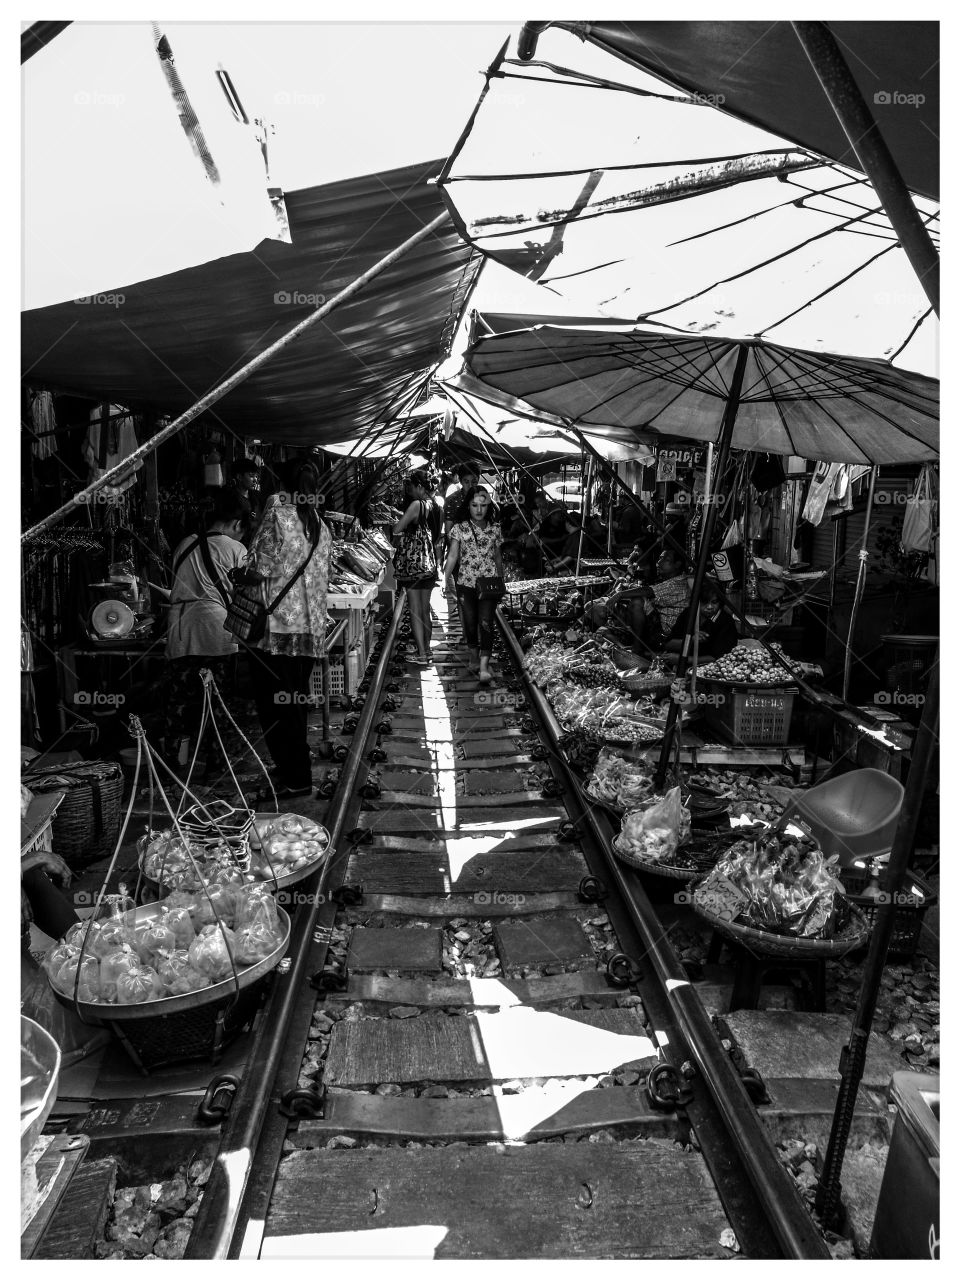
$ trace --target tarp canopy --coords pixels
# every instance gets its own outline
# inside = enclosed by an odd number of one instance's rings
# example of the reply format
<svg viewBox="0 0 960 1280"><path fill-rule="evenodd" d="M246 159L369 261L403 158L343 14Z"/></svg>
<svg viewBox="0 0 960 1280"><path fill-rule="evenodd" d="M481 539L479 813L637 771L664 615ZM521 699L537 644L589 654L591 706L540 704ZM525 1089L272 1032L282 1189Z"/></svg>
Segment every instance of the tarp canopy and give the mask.
<svg viewBox="0 0 960 1280"><path fill-rule="evenodd" d="M713 101L723 111L849 166L857 163L848 140L789 21L715 21L555 23L657 77ZM832 21L828 24L867 103L871 105L877 125L908 188L934 198L939 195L939 24L935 21Z"/></svg>
<svg viewBox="0 0 960 1280"><path fill-rule="evenodd" d="M266 241L249 251L123 288L112 305L68 303L25 312L22 319L22 373L32 384L175 414L182 411L442 212L442 201L428 179L440 170L439 160L286 194L292 245ZM215 419L238 433L287 443L321 445L358 439L411 402L445 353L476 272L470 251L450 224L424 239L355 296L282 351L216 405Z"/></svg>
<svg viewBox="0 0 960 1280"><path fill-rule="evenodd" d="M724 113L702 96L670 88L643 71L573 40L567 31L546 31L540 38L543 57L529 64L500 56L490 68L480 102L441 176L441 187L463 235L486 256L569 300L572 310L645 320L671 331L754 339L790 347L878 359L931 376L937 373L937 326L929 300L870 183L858 172ZM936 245L939 233L938 210L931 201L915 197L914 202Z"/></svg>

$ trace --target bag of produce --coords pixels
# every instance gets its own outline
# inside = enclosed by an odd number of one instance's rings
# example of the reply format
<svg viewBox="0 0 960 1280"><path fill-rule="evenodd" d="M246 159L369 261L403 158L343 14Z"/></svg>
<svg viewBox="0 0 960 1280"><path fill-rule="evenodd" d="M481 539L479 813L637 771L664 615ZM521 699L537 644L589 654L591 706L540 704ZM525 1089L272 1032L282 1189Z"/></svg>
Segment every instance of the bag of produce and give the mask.
<svg viewBox="0 0 960 1280"><path fill-rule="evenodd" d="M160 998L165 994L158 974L154 968L148 965L140 965L117 975L117 1003L121 1005L139 1004Z"/></svg>
<svg viewBox="0 0 960 1280"><path fill-rule="evenodd" d="M172 953L161 958L157 966L157 973L166 996L176 996L188 994L193 991L200 990L211 985L211 979L193 966L188 949L178 949Z"/></svg>
<svg viewBox="0 0 960 1280"><path fill-rule="evenodd" d="M161 953L169 953L176 949L177 942L175 933L161 917L148 924L146 928L137 931L136 947L143 964L155 967Z"/></svg>
<svg viewBox="0 0 960 1280"><path fill-rule="evenodd" d="M77 957L80 952L80 942L71 942L63 939L48 951L43 960L43 967L51 983L57 986L57 980L60 969L66 961Z"/></svg>
<svg viewBox="0 0 960 1280"><path fill-rule="evenodd" d="M236 901L236 887L232 884L214 883L197 892L194 899L195 905L191 910L194 926L198 934L204 926L215 925L219 921L229 927L233 927Z"/></svg>
<svg viewBox="0 0 960 1280"><path fill-rule="evenodd" d="M835 930L837 904L845 892L835 874L837 857L826 859L814 840L808 837L773 836L768 833L755 841L741 840L732 846L696 890L696 899L709 910L713 900L733 901L740 911L732 918L750 926L784 934L810 938L831 938Z"/></svg>
<svg viewBox="0 0 960 1280"><path fill-rule="evenodd" d="M162 914L161 918L164 924L174 935L176 949L184 949L188 948L196 933L189 908L184 905L177 905L171 906L169 897L162 906Z"/></svg>
<svg viewBox="0 0 960 1280"><path fill-rule="evenodd" d="M238 932L242 929L260 923L279 938L280 928L277 906L268 886L264 884L252 884L245 887L238 896L234 927Z"/></svg>
<svg viewBox="0 0 960 1280"><path fill-rule="evenodd" d="M112 950L126 946L136 946L136 937L134 929L126 918L121 916L110 916L96 922L96 928L91 931L85 953L101 959Z"/></svg>
<svg viewBox="0 0 960 1280"><path fill-rule="evenodd" d="M231 952L235 952L235 935L231 927L208 924L201 928L188 949L191 965L215 983L233 974L234 968L231 958Z"/></svg>
<svg viewBox="0 0 960 1280"><path fill-rule="evenodd" d="M60 966L55 983L57 989L71 998L76 995L81 1002L98 1002L101 998L101 986L99 961L88 954L82 957L78 954L68 959ZM80 985L76 988L78 971Z"/></svg>
<svg viewBox="0 0 960 1280"><path fill-rule="evenodd" d="M281 941L280 930L271 928L262 918L238 930L236 934L236 949L235 954L238 962L244 965L252 965L263 959L274 951Z"/></svg>
<svg viewBox="0 0 960 1280"><path fill-rule="evenodd" d="M620 845L623 851L647 861L659 861L675 854L679 844L682 816L679 786L667 791L664 796L644 810L633 810L624 815L620 837Z"/></svg>
<svg viewBox="0 0 960 1280"><path fill-rule="evenodd" d="M141 963L137 953L132 947L125 945L109 952L100 963L101 998L104 1002L114 1004L118 1003L117 981L120 975L138 969Z"/></svg>

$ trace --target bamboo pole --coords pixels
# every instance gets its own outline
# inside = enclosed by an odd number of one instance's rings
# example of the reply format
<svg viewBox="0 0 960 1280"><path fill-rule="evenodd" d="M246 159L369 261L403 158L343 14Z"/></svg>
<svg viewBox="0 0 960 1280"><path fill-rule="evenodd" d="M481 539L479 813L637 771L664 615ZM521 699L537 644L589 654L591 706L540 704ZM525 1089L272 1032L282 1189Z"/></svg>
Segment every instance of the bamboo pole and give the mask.
<svg viewBox="0 0 960 1280"><path fill-rule="evenodd" d="M75 495L66 503L21 535L21 541L27 541L85 504L105 485L112 484L128 474L134 465L197 418L263 366L276 354L362 289L412 248L432 234L449 219L445 211L367 270L328 301L201 398L122 462Z"/></svg>

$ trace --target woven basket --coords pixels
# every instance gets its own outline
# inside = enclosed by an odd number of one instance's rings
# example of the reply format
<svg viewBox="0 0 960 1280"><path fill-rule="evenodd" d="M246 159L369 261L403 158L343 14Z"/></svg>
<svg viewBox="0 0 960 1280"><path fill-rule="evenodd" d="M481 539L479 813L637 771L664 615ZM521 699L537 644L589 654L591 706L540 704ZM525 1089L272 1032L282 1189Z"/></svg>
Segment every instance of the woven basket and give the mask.
<svg viewBox="0 0 960 1280"><path fill-rule="evenodd" d="M119 764L105 761L89 761L62 766L49 766L23 773L21 780L37 795L63 791L63 797L53 823L53 849L72 867L85 865L112 852L119 828L123 790L123 774Z"/></svg>
<svg viewBox="0 0 960 1280"><path fill-rule="evenodd" d="M849 919L833 939L807 938L777 934L769 931L720 919L699 905L694 891L692 904L696 913L725 936L757 953L797 959L838 958L866 944L872 928L861 911L854 904L849 904Z"/></svg>

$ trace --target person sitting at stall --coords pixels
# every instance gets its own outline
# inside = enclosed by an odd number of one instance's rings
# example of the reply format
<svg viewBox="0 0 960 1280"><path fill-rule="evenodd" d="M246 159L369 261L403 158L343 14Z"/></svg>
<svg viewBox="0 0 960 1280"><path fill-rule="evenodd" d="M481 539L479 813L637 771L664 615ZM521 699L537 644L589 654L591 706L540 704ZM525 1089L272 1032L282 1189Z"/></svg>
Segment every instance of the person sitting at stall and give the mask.
<svg viewBox="0 0 960 1280"><path fill-rule="evenodd" d="M565 507L561 505L546 507L538 503L539 520L535 524L531 533L524 539L523 550L523 569L531 577L541 576L549 562L560 558L569 535L566 520L568 513Z"/></svg>
<svg viewBox="0 0 960 1280"><path fill-rule="evenodd" d="M217 491L213 513L205 530L180 542L174 552L165 655L168 661L169 686L165 701L166 719L165 734L167 753L174 754L180 740L196 735L204 693L199 670L209 667L225 699L232 692L235 680L235 657L239 647L223 625L232 594L231 573L245 563L248 553L241 540L250 518L250 504L233 487ZM207 776L225 765L213 734L208 736Z"/></svg>
<svg viewBox="0 0 960 1280"><path fill-rule="evenodd" d="M683 561L677 552L668 549L661 553L656 565L657 581L651 585L637 584L628 585L589 605L585 611L587 618L610 638L625 644L646 660L659 653L690 599L690 588Z"/></svg>
<svg viewBox="0 0 960 1280"><path fill-rule="evenodd" d="M549 572L557 574L569 574L575 571L578 559L587 558L601 558L605 553L605 547L585 528L581 529L581 518L578 513L567 511L565 517L565 527L567 535L559 556L547 562L546 566Z"/></svg>
<svg viewBox="0 0 960 1280"><path fill-rule="evenodd" d="M698 664L721 658L735 649L739 641L739 634L733 617L724 609L722 600L716 586L716 580L708 578L704 581L701 594L697 650ZM688 605L679 616L664 644L664 654L668 662L674 662L681 652L689 621L692 606Z"/></svg>

